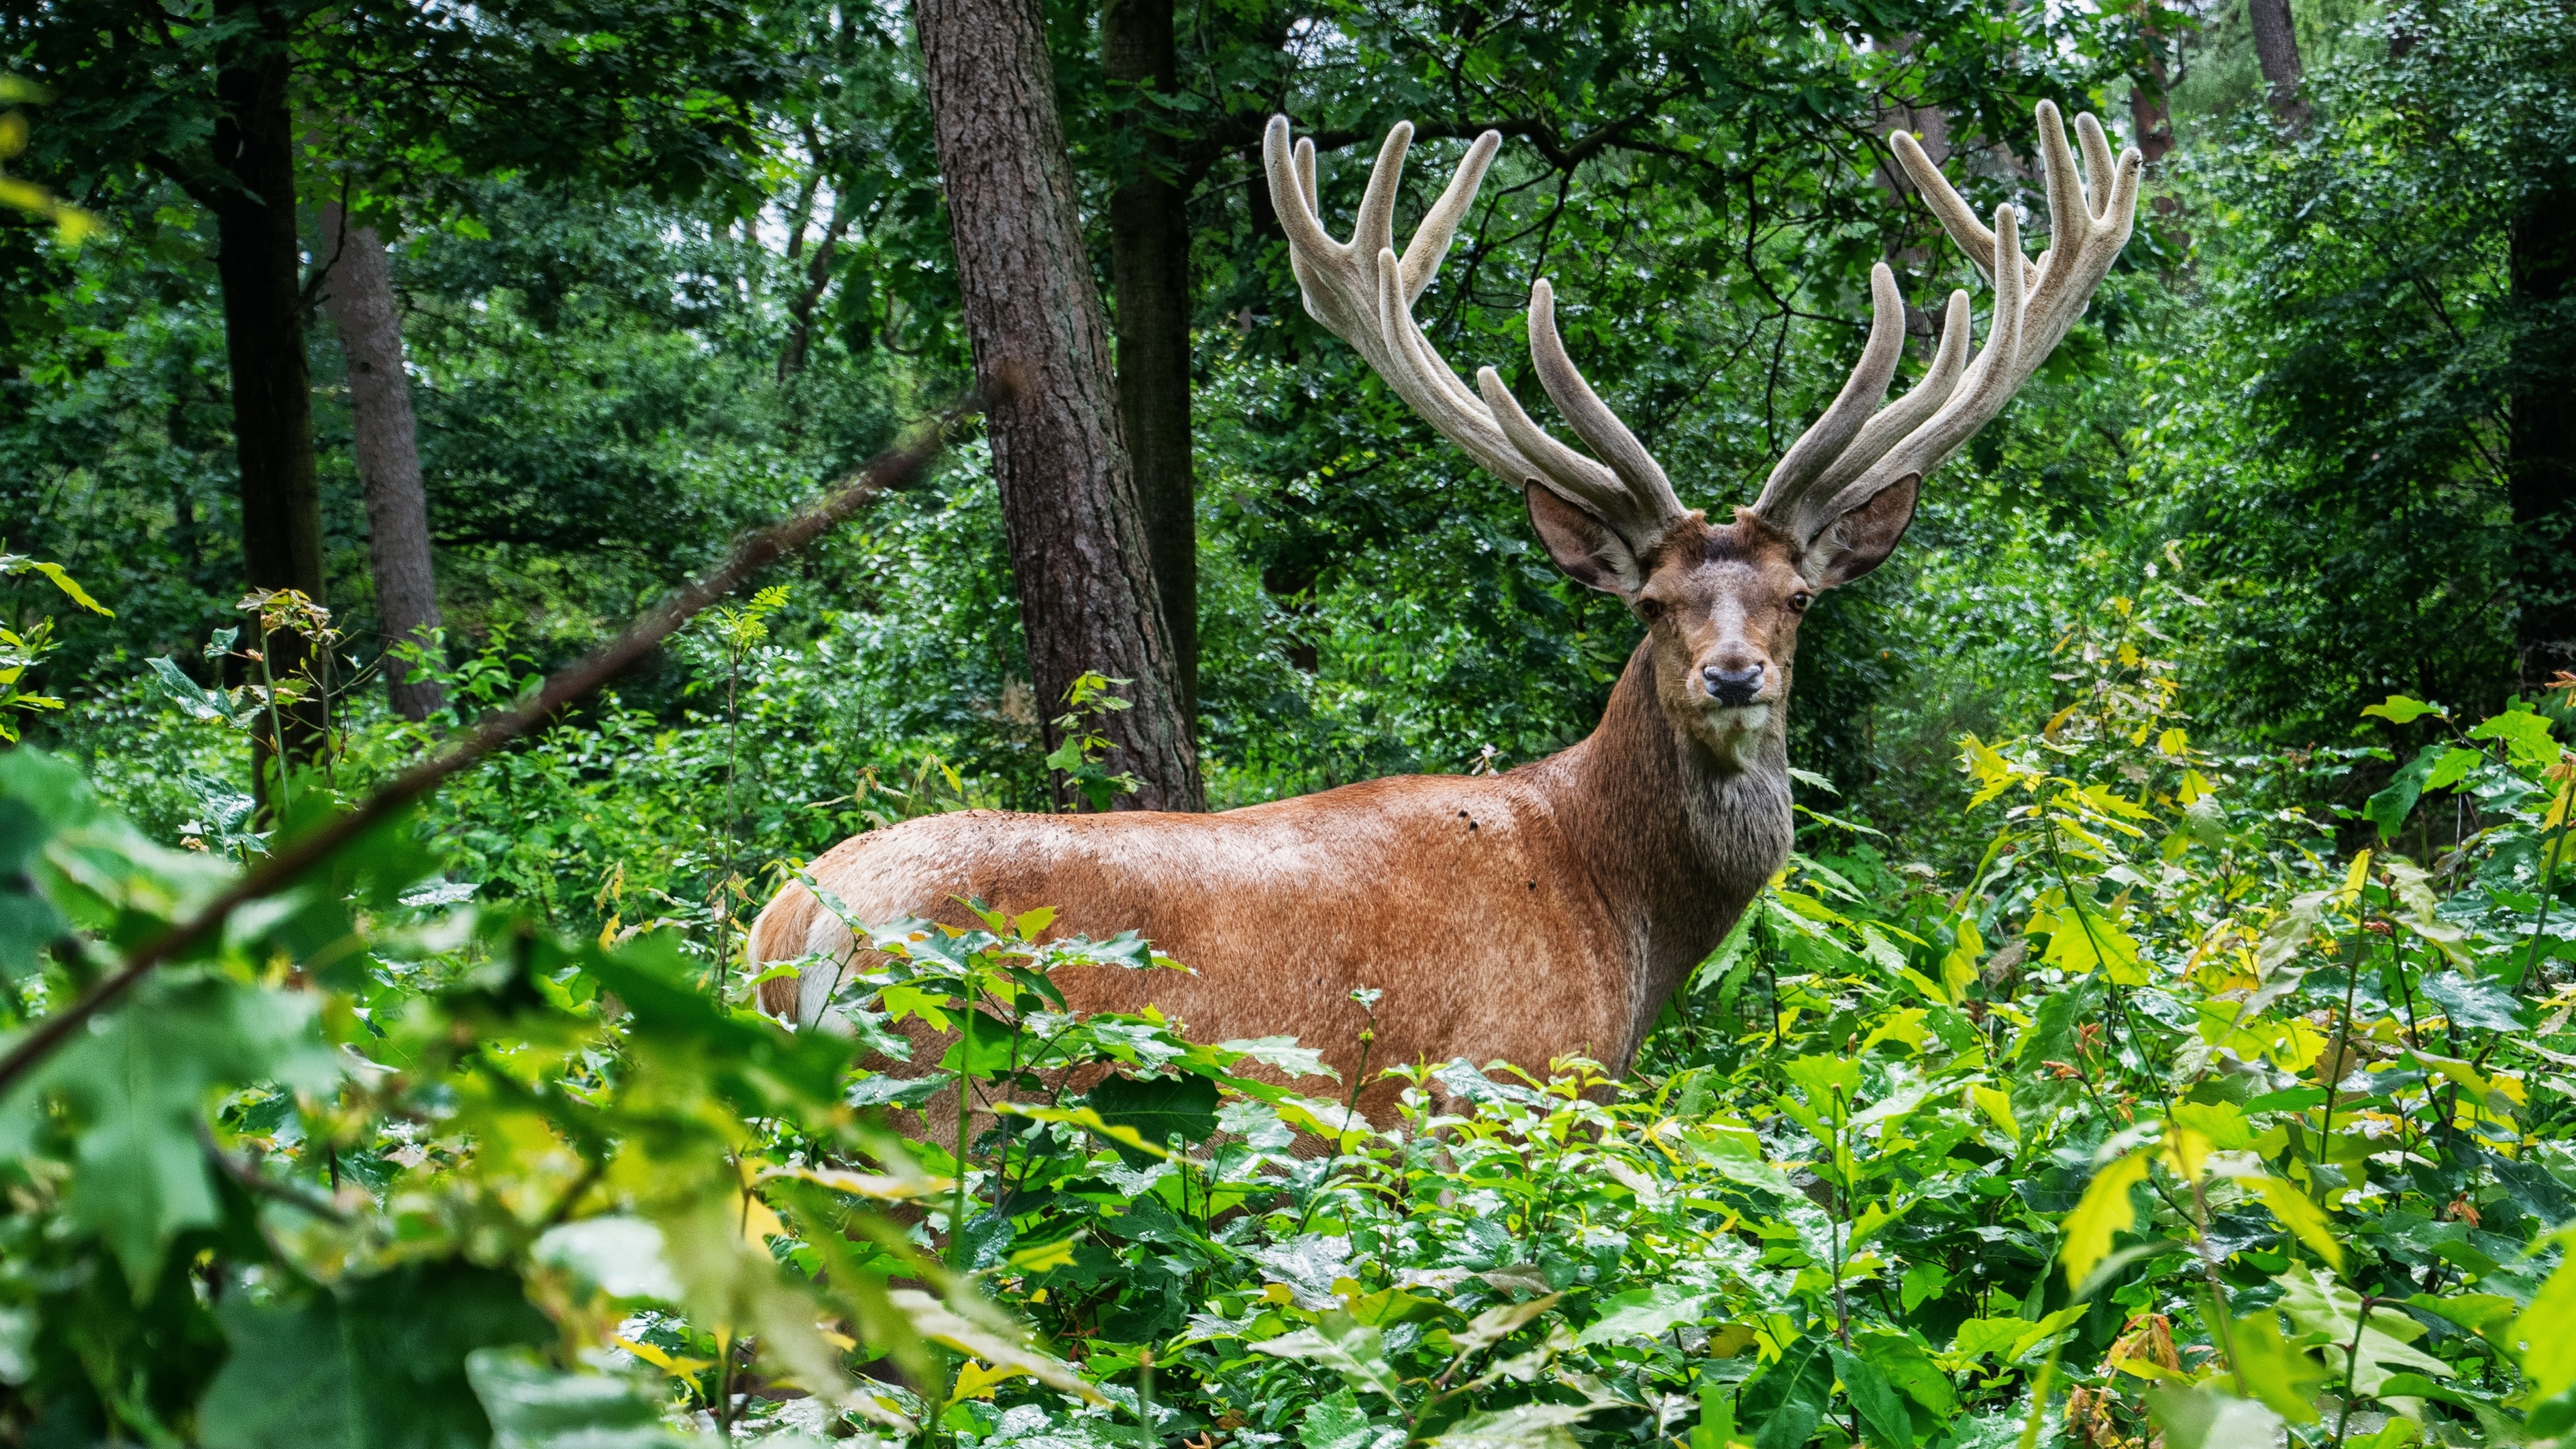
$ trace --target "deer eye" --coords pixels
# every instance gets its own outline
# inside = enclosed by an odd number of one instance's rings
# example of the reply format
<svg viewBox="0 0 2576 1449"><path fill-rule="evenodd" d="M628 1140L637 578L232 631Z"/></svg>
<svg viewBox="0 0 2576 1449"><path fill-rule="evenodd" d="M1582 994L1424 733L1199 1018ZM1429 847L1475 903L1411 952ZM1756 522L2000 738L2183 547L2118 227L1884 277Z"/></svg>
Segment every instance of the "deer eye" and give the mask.
<svg viewBox="0 0 2576 1449"><path fill-rule="evenodd" d="M1641 599L1636 607L1642 619L1650 624L1656 621L1664 614L1666 606L1661 600L1649 597Z"/></svg>
<svg viewBox="0 0 2576 1449"><path fill-rule="evenodd" d="M1802 590L1794 593L1790 596L1788 603L1792 610L1803 613L1811 604L1813 597L1809 592Z"/></svg>

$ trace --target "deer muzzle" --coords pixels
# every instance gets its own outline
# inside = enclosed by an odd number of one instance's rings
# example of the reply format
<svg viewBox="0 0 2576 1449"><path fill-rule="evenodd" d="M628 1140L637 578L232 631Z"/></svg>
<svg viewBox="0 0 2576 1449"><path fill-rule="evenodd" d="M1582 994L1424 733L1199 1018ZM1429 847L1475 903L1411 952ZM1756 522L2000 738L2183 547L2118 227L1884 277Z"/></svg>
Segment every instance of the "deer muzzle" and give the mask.
<svg viewBox="0 0 2576 1449"><path fill-rule="evenodd" d="M1762 702L1767 680L1767 667L1759 660L1738 665L1708 664L1701 669L1702 686L1712 704L1724 708L1741 708Z"/></svg>

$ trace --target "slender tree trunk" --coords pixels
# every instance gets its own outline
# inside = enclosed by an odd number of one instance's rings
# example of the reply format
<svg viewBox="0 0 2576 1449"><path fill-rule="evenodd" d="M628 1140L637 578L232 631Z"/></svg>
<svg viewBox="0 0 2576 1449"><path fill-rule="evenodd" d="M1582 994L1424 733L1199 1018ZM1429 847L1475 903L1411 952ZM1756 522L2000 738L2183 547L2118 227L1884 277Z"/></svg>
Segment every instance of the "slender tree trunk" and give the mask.
<svg viewBox="0 0 2576 1449"><path fill-rule="evenodd" d="M1036 0L915 0L927 95L951 218L967 323L980 381L1012 393L990 416L993 455L1034 681L1050 747L1057 741L1051 720L1083 670L1128 679L1131 708L1107 717L1111 768L1134 773L1142 788L1120 802L1138 808L1197 809L1202 801L1200 777L1114 398L1106 324L1080 231L1074 183L1056 108L1042 13Z"/></svg>
<svg viewBox="0 0 2576 1449"><path fill-rule="evenodd" d="M2150 26L2144 35L2150 52L2143 70L2132 77L2130 104L2134 140L2147 167L2157 167L2175 146L2169 106L2169 74L2166 56L2169 43Z"/></svg>
<svg viewBox="0 0 2576 1449"><path fill-rule="evenodd" d="M2260 69L2267 83L2269 103L2285 129L2294 135L2304 132L2311 119L2311 109L2301 94L2303 69L2289 0L2247 0L2247 11Z"/></svg>
<svg viewBox="0 0 2576 1449"><path fill-rule="evenodd" d="M778 360L776 373L782 383L804 369L810 355L813 315L831 281L831 269L836 256L838 243L847 230L850 216L845 189L836 187L832 210L805 263L803 284L789 305L790 321L789 337ZM796 260L799 249L791 246L790 261Z"/></svg>
<svg viewBox="0 0 2576 1449"><path fill-rule="evenodd" d="M1118 404L1144 518L1154 578L1173 645L1185 718L1195 723L1197 654L1197 547L1191 407L1191 296L1185 189L1174 179L1177 160L1172 142L1145 122L1135 90L1170 90L1178 83L1173 0L1107 0L1102 27L1103 73L1129 104L1119 113L1132 150L1109 207L1116 314Z"/></svg>
<svg viewBox="0 0 2576 1449"><path fill-rule="evenodd" d="M368 515L370 560L380 626L387 647L414 640L432 648L441 620L436 594L428 516L406 371L400 317L392 289L386 247L372 228L349 225L336 201L321 208L320 252L331 260L323 300L346 354L354 431L354 448ZM423 720L444 705L442 688L434 681L407 683L408 667L389 658L385 673L392 709L409 720Z"/></svg>
<svg viewBox="0 0 2576 1449"><path fill-rule="evenodd" d="M2576 327L2563 320L2563 312L2576 297L2576 188L2562 186L2535 197L2509 227L2510 285L2521 330L2515 344L2508 451L2509 489L2516 530L2516 572L2521 686L2535 692L2560 670L2576 669L2576 410L2568 401L2576 386Z"/></svg>
<svg viewBox="0 0 2576 1449"><path fill-rule="evenodd" d="M300 288L301 253L297 224L287 22L256 0L225 0L217 8L218 20L243 25L215 81L222 110L213 132L213 156L229 178L214 199L220 280L232 390L247 582L255 589L297 589L318 603L325 599L325 569ZM318 698L289 710L282 747L293 758L311 758L321 746L323 716ZM282 634L271 641L270 669L282 679L307 665L302 642Z"/></svg>

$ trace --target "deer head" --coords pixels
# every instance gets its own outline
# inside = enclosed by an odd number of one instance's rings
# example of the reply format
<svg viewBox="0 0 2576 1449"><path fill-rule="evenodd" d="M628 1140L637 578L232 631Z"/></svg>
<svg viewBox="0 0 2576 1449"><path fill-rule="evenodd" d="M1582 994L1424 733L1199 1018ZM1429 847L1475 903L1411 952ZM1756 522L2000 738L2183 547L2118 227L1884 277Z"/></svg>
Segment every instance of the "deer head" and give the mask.
<svg viewBox="0 0 2576 1449"><path fill-rule="evenodd" d="M2020 252L2015 208L1999 206L1989 229L1905 133L1891 143L1948 232L1994 287L1986 343L1969 358L1970 302L1964 289L1949 297L1936 356L1920 383L1883 407L1905 340L1902 299L1887 265L1872 268L1873 323L1859 362L1835 399L1778 462L1753 502L1722 526L1683 506L1665 470L1584 380L1558 338L1550 283L1535 283L1527 310L1530 354L1540 385L1591 457L1558 441L1530 418L1492 367L1480 368L1472 392L1429 344L1410 309L1434 278L1502 138L1490 130L1478 138L1400 256L1393 249L1392 220L1412 125L1399 122L1384 140L1348 243L1334 241L1319 221L1314 147L1274 116L1265 135L1264 164L1308 313L1357 349L1400 398L1483 466L1522 490L1532 523L1556 564L1575 580L1623 599L1649 629L1655 694L1672 720L1727 770L1752 764L1755 741L1779 738L1799 620L1818 592L1864 576L1890 554L1913 520L1922 480L2001 410L2071 328L2131 233L2141 161L2133 148L2114 158L2093 115L2077 117L2086 187L2053 104L2038 111L2052 245L2034 262Z"/></svg>

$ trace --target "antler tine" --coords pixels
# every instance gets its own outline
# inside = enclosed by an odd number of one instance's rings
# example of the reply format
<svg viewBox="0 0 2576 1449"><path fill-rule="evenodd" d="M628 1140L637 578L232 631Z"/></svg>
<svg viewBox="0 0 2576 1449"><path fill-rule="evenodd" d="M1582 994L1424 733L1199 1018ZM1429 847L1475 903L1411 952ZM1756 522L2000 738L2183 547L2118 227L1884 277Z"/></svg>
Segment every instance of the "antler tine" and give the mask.
<svg viewBox="0 0 2576 1449"><path fill-rule="evenodd" d="M1924 378L1911 390L1870 419L1851 443L1814 484L1811 493L1828 500L1931 415L1953 394L1966 364L1971 326L1971 303L1966 290L1953 290L1946 308L1935 358Z"/></svg>
<svg viewBox="0 0 2576 1449"><path fill-rule="evenodd" d="M2095 116L2088 112L2077 115L2076 126L2087 175L2096 178L2111 175L2117 163L2100 123ZM2101 205L2089 207L2088 215L2093 221L2103 217L2111 199L2106 193L2100 200Z"/></svg>
<svg viewBox="0 0 2576 1449"><path fill-rule="evenodd" d="M1602 453L1608 464L1584 457L1548 436L1528 419L1489 368L1480 372L1481 399L1462 382L1416 325L1410 307L1433 280L1501 142L1492 130L1477 137L1438 201L1428 211L1400 258L1392 248L1392 217L1403 160L1414 130L1408 122L1395 126L1382 145L1348 243L1333 241L1319 219L1312 141L1291 142L1288 121L1274 116L1264 136L1264 164L1308 313L1353 346L1416 412L1485 467L1515 484L1538 482L1643 544L1683 511L1661 469L1576 372L1553 329L1552 294L1543 281L1532 290L1532 348L1541 380L1581 437Z"/></svg>
<svg viewBox="0 0 2576 1449"><path fill-rule="evenodd" d="M1904 336L1903 304L1890 268L1882 261L1871 268L1873 324L1861 358L1832 403L1779 460L1752 507L1757 514L1784 520L1796 513L1799 500L1855 438L1879 404L1900 360Z"/></svg>
<svg viewBox="0 0 2576 1449"><path fill-rule="evenodd" d="M1891 134L1891 142L1905 170L1916 180L1919 192L1955 243L1990 281L1995 277L1995 238L1932 163L1910 132L1898 131Z"/></svg>
<svg viewBox="0 0 2576 1449"><path fill-rule="evenodd" d="M1392 221L1404 165L1414 128L1409 121L1399 121L1389 130L1382 144L1355 216L1351 250L1373 263L1379 251L1393 249Z"/></svg>
<svg viewBox="0 0 2576 1449"><path fill-rule="evenodd" d="M1555 324L1552 284L1544 277L1534 283L1527 315L1531 356L1541 384L1565 420L1618 477L1650 517L1663 521L1685 513L1664 471L1634 435L1592 389L1567 354Z"/></svg>
<svg viewBox="0 0 2576 1449"><path fill-rule="evenodd" d="M2072 328L2132 232L2142 160L2133 147L2114 158L2097 119L2079 115L2073 148L2055 105L2043 102L2037 109L2050 217L2050 247L2035 263L2020 252L2018 211L1999 206L1992 229L1982 222L1906 132L1891 135L1893 148L1948 234L1994 284L1994 310L1986 343L1962 369L1970 318L1965 292L1952 294L1934 366L1921 385L1822 452L1812 480L1801 484L1794 468L1858 390L1875 399L1886 380L1870 376L1878 331L1842 395L1777 469L1753 511L1785 524L1802 543L1810 542L1840 517L1898 482L1927 475L1999 412ZM1875 292L1884 268L1872 274Z"/></svg>
<svg viewBox="0 0 2576 1449"><path fill-rule="evenodd" d="M1500 133L1489 130L1476 137L1438 202L1424 215L1403 255L1403 301L1409 309L1435 277L1501 143Z"/></svg>

